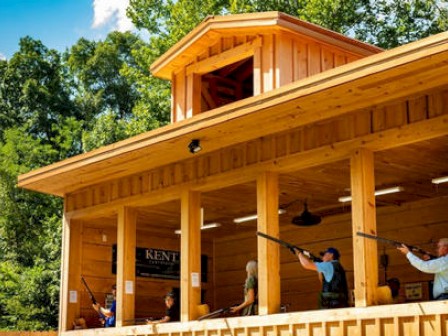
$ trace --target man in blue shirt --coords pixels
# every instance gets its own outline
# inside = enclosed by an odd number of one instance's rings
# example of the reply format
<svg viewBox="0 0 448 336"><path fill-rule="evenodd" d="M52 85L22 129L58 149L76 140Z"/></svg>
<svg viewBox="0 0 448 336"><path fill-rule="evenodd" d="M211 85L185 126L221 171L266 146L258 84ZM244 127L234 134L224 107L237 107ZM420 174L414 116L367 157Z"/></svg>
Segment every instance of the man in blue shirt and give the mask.
<svg viewBox="0 0 448 336"><path fill-rule="evenodd" d="M319 275L319 278L322 284L322 290L320 294L320 298L319 305L321 309L348 307L348 289L345 271L339 261L340 253L336 248L331 247L321 253L322 257L322 262L314 262L308 258L302 253L296 249L295 252L301 264L305 269L317 271Z"/></svg>
<svg viewBox="0 0 448 336"><path fill-rule="evenodd" d="M411 252L407 246L403 244L401 247L396 247L404 254L405 254L412 266L423 272L435 274L433 289L433 298L436 300L444 300L448 299L448 238L441 238L437 245L438 258L430 260L422 260Z"/></svg>
<svg viewBox="0 0 448 336"><path fill-rule="evenodd" d="M116 285L112 285L112 292L114 299L110 308L108 309L101 307L99 303L93 304L93 308L98 312L102 319L104 319L104 327L115 327L116 311Z"/></svg>

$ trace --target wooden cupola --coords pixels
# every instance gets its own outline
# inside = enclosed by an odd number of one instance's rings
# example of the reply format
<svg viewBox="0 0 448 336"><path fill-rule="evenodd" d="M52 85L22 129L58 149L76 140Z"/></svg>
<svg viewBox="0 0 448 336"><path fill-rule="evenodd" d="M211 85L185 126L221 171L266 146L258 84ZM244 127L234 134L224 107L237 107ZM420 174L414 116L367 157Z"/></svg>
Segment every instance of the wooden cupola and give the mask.
<svg viewBox="0 0 448 336"><path fill-rule="evenodd" d="M250 97L262 94L288 84L382 51L382 49L369 45L280 12L266 12L225 16L210 16L151 65L151 70L154 76L172 81L172 99L171 122L174 123L204 112Z"/></svg>

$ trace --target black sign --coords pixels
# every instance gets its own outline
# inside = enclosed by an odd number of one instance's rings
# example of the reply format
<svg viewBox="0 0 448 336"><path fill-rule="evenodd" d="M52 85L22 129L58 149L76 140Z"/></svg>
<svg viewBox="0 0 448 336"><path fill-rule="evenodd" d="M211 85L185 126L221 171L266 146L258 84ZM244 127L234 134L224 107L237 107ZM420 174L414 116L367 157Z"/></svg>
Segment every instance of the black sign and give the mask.
<svg viewBox="0 0 448 336"><path fill-rule="evenodd" d="M137 276L180 280L180 252L178 251L144 248L136 247L136 276ZM207 255L201 255L201 282L207 282ZM113 252L112 259L112 273L116 275L117 253L117 246L113 244L112 251Z"/></svg>

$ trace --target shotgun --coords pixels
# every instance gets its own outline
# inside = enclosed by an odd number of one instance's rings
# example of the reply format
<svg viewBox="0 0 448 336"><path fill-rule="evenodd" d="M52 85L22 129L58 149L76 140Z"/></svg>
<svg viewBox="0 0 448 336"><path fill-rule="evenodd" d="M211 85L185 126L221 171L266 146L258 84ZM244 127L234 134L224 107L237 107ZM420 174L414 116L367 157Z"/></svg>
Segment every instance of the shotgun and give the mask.
<svg viewBox="0 0 448 336"><path fill-rule="evenodd" d="M202 316L199 317L198 320L199 321L210 318L218 317L218 316L229 313L231 308L237 305L233 305L228 307L219 309Z"/></svg>
<svg viewBox="0 0 448 336"><path fill-rule="evenodd" d="M301 248L295 245L291 244L287 242L271 236L261 232L257 232L257 235L264 238L271 240L287 248L294 254L295 254L295 250L298 250L314 262L321 262L322 260L321 258L317 257L314 255L309 251Z"/></svg>
<svg viewBox="0 0 448 336"><path fill-rule="evenodd" d="M372 239L397 247L401 247L403 245L407 246L411 251L415 252L420 254L429 256L430 259L435 259L438 257L418 247L414 246L398 241L392 240L361 232L357 232L357 235L365 238Z"/></svg>
<svg viewBox="0 0 448 336"><path fill-rule="evenodd" d="M84 278L83 277L81 274L81 279L86 289L93 304L94 305L98 304L97 303L97 301ZM105 315L101 312L101 307L99 311L97 311L100 320L103 325L107 319Z"/></svg>
<svg viewBox="0 0 448 336"><path fill-rule="evenodd" d="M82 275L81 274L81 279L86 289L93 304L96 305L97 303L97 302L93 294Z"/></svg>

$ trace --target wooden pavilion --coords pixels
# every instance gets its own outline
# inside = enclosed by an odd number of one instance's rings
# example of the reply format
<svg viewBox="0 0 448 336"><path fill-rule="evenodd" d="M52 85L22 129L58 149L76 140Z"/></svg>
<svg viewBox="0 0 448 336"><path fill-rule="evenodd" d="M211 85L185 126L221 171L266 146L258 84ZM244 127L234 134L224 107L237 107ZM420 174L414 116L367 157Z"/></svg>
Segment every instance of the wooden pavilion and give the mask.
<svg viewBox="0 0 448 336"><path fill-rule="evenodd" d="M433 179L448 175L448 33L439 34L392 50L385 51L276 11L208 18L153 64L152 75L172 81L172 124L19 176L19 187L64 197L63 243L60 318L60 335L256 336L345 335L448 335L448 301L429 301L432 276L415 270L396 249L355 235L359 231L407 242L432 251L434 242L448 234L448 186ZM288 250L255 234L257 230L285 240L316 253L331 245L339 249L353 295L353 308L316 310L319 284L315 273L303 270ZM198 321L200 303L207 303L212 311L241 301L247 260L259 260L259 316L222 318ZM91 324L95 316L87 293L80 280L82 274L100 302L115 282L117 286L117 328L71 330L74 319L83 315ZM180 291L181 322L149 326L133 323L133 318L160 315L164 312L162 295L173 289ZM378 290L388 276L400 278L403 303L380 305ZM305 200L312 213L322 216L322 223L304 228L290 223L302 211ZM180 253L180 269L153 271L156 264L173 265ZM256 220L240 222L236 219L256 214ZM392 188L398 192L376 196L381 190ZM351 200L339 201L342 196L351 196Z"/></svg>

